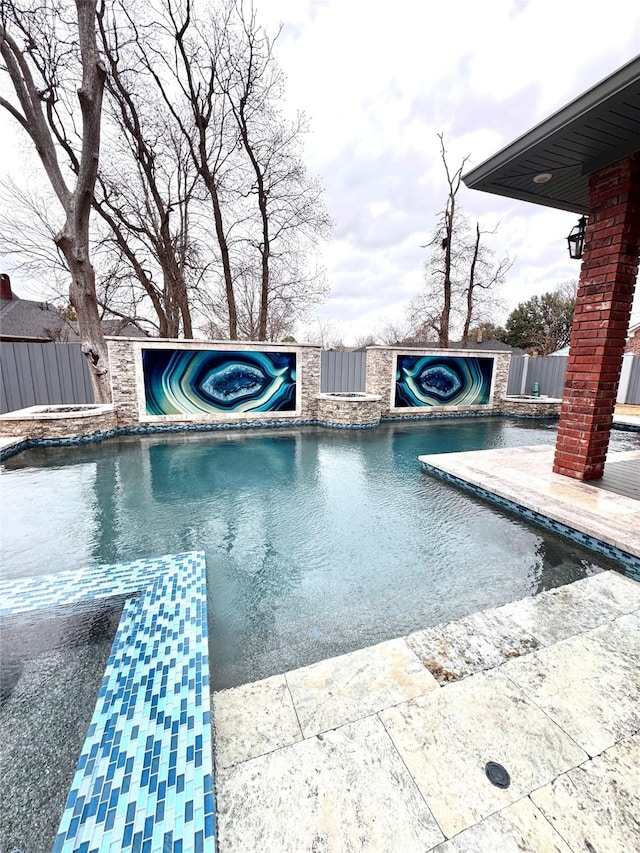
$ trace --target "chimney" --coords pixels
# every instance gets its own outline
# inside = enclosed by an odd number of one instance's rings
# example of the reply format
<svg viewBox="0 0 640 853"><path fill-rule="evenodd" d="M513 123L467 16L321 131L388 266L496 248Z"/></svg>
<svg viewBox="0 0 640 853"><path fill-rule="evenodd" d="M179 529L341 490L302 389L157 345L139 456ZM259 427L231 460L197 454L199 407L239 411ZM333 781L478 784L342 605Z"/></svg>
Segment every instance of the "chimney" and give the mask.
<svg viewBox="0 0 640 853"><path fill-rule="evenodd" d="M11 289L10 278L8 274L2 273L4 274L0 274L0 297L4 300L12 300L13 298L12 290Z"/></svg>
<svg viewBox="0 0 640 853"><path fill-rule="evenodd" d="M478 344L482 343L483 339L483 331L482 327L479 327L477 331L477 342Z"/></svg>

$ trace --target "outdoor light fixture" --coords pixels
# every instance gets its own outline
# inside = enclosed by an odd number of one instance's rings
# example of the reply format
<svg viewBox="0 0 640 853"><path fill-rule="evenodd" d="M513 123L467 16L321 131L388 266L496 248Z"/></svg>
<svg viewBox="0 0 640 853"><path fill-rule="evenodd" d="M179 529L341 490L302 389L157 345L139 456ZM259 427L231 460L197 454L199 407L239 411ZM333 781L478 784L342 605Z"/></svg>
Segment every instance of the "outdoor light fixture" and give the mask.
<svg viewBox="0 0 640 853"><path fill-rule="evenodd" d="M576 226L573 227L567 239L570 257L573 259L582 259L585 237L587 218L586 216L582 216L579 220Z"/></svg>
<svg viewBox="0 0 640 853"><path fill-rule="evenodd" d="M538 174L533 177L533 181L537 184L542 184L546 183L551 180L553 176L552 173L547 172L543 172Z"/></svg>

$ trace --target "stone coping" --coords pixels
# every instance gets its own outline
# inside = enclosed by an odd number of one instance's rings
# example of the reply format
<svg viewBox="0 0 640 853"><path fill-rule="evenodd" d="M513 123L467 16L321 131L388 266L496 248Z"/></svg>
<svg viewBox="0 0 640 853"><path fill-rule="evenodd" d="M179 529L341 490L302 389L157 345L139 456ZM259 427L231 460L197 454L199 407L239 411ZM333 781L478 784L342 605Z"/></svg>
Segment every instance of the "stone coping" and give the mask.
<svg viewBox="0 0 640 853"><path fill-rule="evenodd" d="M333 402L343 402L349 404L355 404L363 402L376 402L382 400L382 395L376 394L371 394L364 392L323 392L316 396L318 400L325 400Z"/></svg>
<svg viewBox="0 0 640 853"><path fill-rule="evenodd" d="M590 485L588 481L582 481L552 472L554 447L549 445L528 446L419 456L419 462L425 471L521 515L554 531L617 559L640 579L640 502ZM640 458L640 451L621 451L609 454L608 461Z"/></svg>
<svg viewBox="0 0 640 853"><path fill-rule="evenodd" d="M536 396L532 395L508 395L504 398L504 402L508 403L512 401L520 403L531 403L546 404L544 403L553 404L558 404L562 403L562 398L549 397L545 395L540 395Z"/></svg>
<svg viewBox="0 0 640 853"><path fill-rule="evenodd" d="M88 418L116 412L115 404L51 404L49 405L36 405L22 409L13 411L0 415L0 429L3 421L27 420L50 421Z"/></svg>

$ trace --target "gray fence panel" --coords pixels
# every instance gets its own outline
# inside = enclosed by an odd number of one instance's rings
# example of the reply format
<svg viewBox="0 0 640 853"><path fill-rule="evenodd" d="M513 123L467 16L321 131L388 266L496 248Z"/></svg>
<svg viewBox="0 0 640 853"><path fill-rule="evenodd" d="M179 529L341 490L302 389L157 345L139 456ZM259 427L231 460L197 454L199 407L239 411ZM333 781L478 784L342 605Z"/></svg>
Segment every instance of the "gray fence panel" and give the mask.
<svg viewBox="0 0 640 853"><path fill-rule="evenodd" d="M546 396L561 398L563 394L568 357L564 356L549 356L545 357L530 358L526 393L530 392L532 384L538 382L539 394Z"/></svg>
<svg viewBox="0 0 640 853"><path fill-rule="evenodd" d="M533 384L537 382L539 394L550 397L562 398L563 394L568 358L564 356L549 356L545 357L512 357L509 376L507 393L515 395L531 393ZM523 373L526 368L526 376L523 389Z"/></svg>
<svg viewBox="0 0 640 853"><path fill-rule="evenodd" d="M81 344L5 342L0 345L0 371L2 378L1 386L0 414L35 405L94 403L94 398L89 371L81 350Z"/></svg>
<svg viewBox="0 0 640 853"><path fill-rule="evenodd" d="M366 386L366 352L362 351L345 352L341 351L322 351L321 356L321 389L322 393L353 391L364 391Z"/></svg>
<svg viewBox="0 0 640 853"><path fill-rule="evenodd" d="M523 357L511 357L507 388L507 395L517 395L521 394L521 386L525 360Z"/></svg>
<svg viewBox="0 0 640 853"><path fill-rule="evenodd" d="M4 345L0 345L0 373L2 377L2 397L3 405L6 401L7 411L20 408L20 399L19 391L20 389L18 381L14 381L13 377L17 377L18 370L15 350Z"/></svg>
<svg viewBox="0 0 640 853"><path fill-rule="evenodd" d="M640 356L634 356L632 360L630 376L626 398L624 402L628 405L640 405Z"/></svg>

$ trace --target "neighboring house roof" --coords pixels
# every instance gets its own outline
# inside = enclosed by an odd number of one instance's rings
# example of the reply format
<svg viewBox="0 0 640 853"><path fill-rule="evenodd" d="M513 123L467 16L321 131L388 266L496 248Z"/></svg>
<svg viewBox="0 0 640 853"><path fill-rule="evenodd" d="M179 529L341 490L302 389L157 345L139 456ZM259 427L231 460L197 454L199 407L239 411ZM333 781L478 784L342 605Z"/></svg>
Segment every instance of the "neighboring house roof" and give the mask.
<svg viewBox="0 0 640 853"><path fill-rule="evenodd" d="M106 336L131 337L147 338L149 336L138 327L125 320L119 319L103 319L102 322L103 331Z"/></svg>
<svg viewBox="0 0 640 853"><path fill-rule="evenodd" d="M567 345L553 352L549 353L549 356L568 356L569 354L569 345Z"/></svg>
<svg viewBox="0 0 640 853"><path fill-rule="evenodd" d="M20 342L78 342L77 323L68 320L50 303L20 298L13 293L5 277L0 301L0 340ZM102 324L105 335L124 337L148 337L139 328L123 319L103 319Z"/></svg>
<svg viewBox="0 0 640 853"><path fill-rule="evenodd" d="M513 347L502 341L495 339L484 339L479 342L475 339L469 340L466 347L459 341L449 341L449 349L457 350L464 349L470 350L499 351L509 352L514 355L523 355L527 352L522 349ZM401 342L392 346L403 347L409 349L440 349L439 342L422 342L413 341L409 342Z"/></svg>
<svg viewBox="0 0 640 853"><path fill-rule="evenodd" d="M7 341L22 341L45 342L49 341L68 342L76 342L80 339L73 327L60 313L54 306L49 303L22 299L13 294L11 299L0 298L0 339Z"/></svg>

